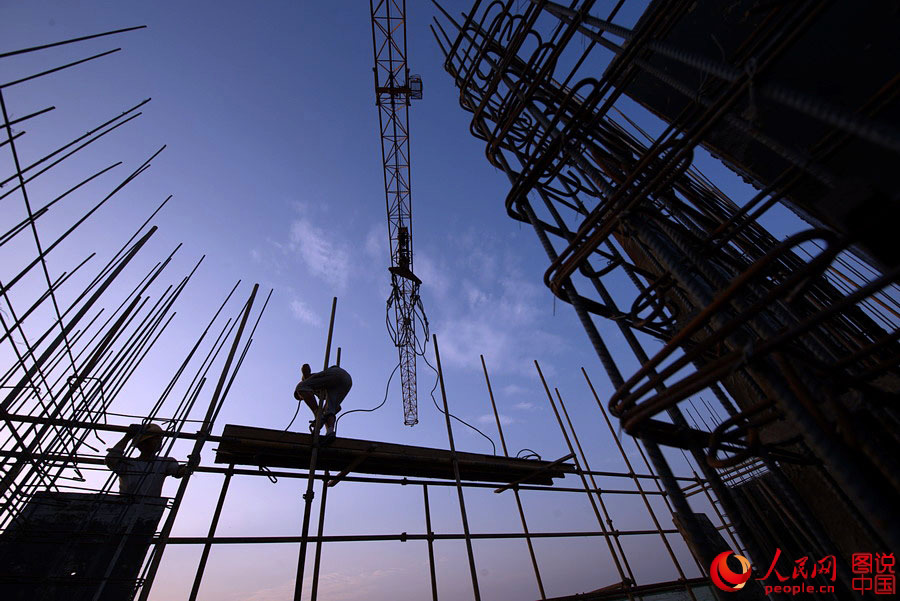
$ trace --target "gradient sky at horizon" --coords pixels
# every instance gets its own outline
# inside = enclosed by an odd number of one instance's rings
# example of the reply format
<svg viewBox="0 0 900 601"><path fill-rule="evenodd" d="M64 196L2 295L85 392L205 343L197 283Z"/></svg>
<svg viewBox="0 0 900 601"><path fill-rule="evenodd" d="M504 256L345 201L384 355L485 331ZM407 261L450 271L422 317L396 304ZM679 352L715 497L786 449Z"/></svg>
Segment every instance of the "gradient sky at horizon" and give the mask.
<svg viewBox="0 0 900 601"><path fill-rule="evenodd" d="M213 432L230 423L284 429L297 406L291 396L301 363L321 364L332 296L339 297L334 340L355 383L343 409L377 406L397 358L384 326L389 261L377 120L372 84L371 32L367 2L34 2L6 3L0 10L0 52L138 24L148 29L2 61L2 82L120 45L124 51L3 92L14 118L52 104L58 109L28 123L16 148L31 160L150 96L141 117L28 186L35 204L105 165L122 159L123 166L53 209L38 227L51 240L129 171L166 143L152 167L105 207L48 261L55 276L93 252L104 262L165 196L175 196L154 222L160 228L144 260L147 268L183 242L169 277L187 273L202 254L207 257L178 306L179 315L115 404L117 412L145 412L217 305L239 278L243 297L253 282L275 290L250 352ZM483 144L469 134L469 121L427 26L435 11L430 4L409 2L407 19L410 69L424 78L424 98L410 110L415 261L432 330L438 335L451 411L485 431L499 445L478 356L484 354L512 453L526 447L554 460L568 452L534 369L534 358L564 397L594 470L626 470L579 369L584 365L604 402L613 391L573 311L555 300L541 282L548 260L531 230L506 217L503 204L509 181L485 161ZM320 594L323 599L413 600L430 595L425 543L335 543L324 547ZM200 599L274 601L291 598L298 545L224 545L213 549ZM422 532L425 524L419 488L342 484L329 493L326 534ZM224 536L299 534L304 482L246 477L233 481L218 532ZM341 436L447 448L445 423L429 397L435 374L419 361L419 426L404 428L397 378L384 409L348 417L340 426ZM607 586L618 579L602 538L535 541L548 596L571 594ZM538 598L523 540L474 543L484 599ZM532 530L598 530L584 494L522 493ZM173 535L205 535L222 476L194 475ZM470 527L474 532L521 531L511 496L467 491ZM151 599L186 598L200 547L169 546ZM472 598L463 542L437 543L439 592L442 599ZM622 541L640 583L677 578L657 537L627 537ZM609 511L620 530L653 527L636 496L609 497ZM454 490L430 490L435 532L461 532ZM734 197L749 196L750 188L702 152L696 163ZM34 254L33 242L23 237L4 249L3 276ZM491 446L477 433L454 423L455 442L461 450L490 454ZM21 220L23 209L10 198L3 210L3 226ZM698 573L678 536L669 537L691 576ZM610 323L600 327L613 345L624 343ZM672 521L658 497L652 501L666 528ZM602 488L632 488L625 480L601 479ZM178 442L173 455L183 462L191 445ZM144 272L136 267L111 297ZM636 467L644 465L629 440L627 450ZM632 373L637 363L625 360L623 372ZM446 2L458 12L471 4ZM669 453L674 464L683 465L679 454ZM4 148L3 172L11 166Z"/></svg>

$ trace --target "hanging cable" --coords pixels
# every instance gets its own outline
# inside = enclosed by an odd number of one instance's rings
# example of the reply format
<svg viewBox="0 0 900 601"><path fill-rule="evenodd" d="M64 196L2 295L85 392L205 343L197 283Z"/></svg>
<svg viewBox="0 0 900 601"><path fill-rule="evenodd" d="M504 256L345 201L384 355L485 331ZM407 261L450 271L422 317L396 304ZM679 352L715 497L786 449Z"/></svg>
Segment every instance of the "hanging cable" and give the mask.
<svg viewBox="0 0 900 601"><path fill-rule="evenodd" d="M381 408L386 403L388 396L389 388L393 377L400 365L400 363L398 363L391 373L386 384L384 397L381 403L372 408L366 409L365 408L359 409L354 409L341 414L336 417L334 427L336 432L338 423L343 417L356 412L373 412Z"/></svg>
<svg viewBox="0 0 900 601"><path fill-rule="evenodd" d="M541 460L541 456L533 450L528 448L522 448L516 455L517 458L526 459L536 458L537 460ZM527 454L524 455L522 454L527 451Z"/></svg>
<svg viewBox="0 0 900 601"><path fill-rule="evenodd" d="M436 368L430 364L424 354L422 356L426 364L435 372L436 378L435 383L430 392L431 397L434 405L440 413L447 415L480 434L489 441L493 449L492 454L496 456L496 446L493 440L483 432L460 418L449 412L445 413L437 403L434 394L439 382L439 374Z"/></svg>
<svg viewBox="0 0 900 601"><path fill-rule="evenodd" d="M286 432L288 431L296 419L299 414L300 409L303 403L302 399L297 399L297 408L292 418L288 424L283 431Z"/></svg>
<svg viewBox="0 0 900 601"><path fill-rule="evenodd" d="M335 431L337 428L338 422L345 416L357 412L373 412L381 408L386 403L388 395L390 384L394 375L401 365L398 363L391 373L387 381L384 398L380 404L372 408L366 409L364 408L351 410L336 416L335 425ZM302 400L298 400L297 408L291 420L288 425L283 431L288 431L296 419L298 415L303 402Z"/></svg>

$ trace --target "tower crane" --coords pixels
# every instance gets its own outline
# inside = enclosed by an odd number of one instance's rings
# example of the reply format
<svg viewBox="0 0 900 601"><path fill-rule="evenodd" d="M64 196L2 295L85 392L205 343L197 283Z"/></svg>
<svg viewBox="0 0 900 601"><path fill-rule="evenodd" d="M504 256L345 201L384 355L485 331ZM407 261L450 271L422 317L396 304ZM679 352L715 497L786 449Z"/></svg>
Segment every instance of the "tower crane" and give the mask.
<svg viewBox="0 0 900 601"><path fill-rule="evenodd" d="M374 59L375 97L378 110L391 262L389 270L391 279L391 293L387 303L387 321L393 343L398 348L403 402L404 424L410 426L417 424L416 356L424 353L424 345L420 350L416 334L418 321L427 336L427 323L419 295L420 279L413 273L412 210L410 184L410 161L408 109L412 100L422 99L422 77L409 74L406 52L406 0L370 0Z"/></svg>

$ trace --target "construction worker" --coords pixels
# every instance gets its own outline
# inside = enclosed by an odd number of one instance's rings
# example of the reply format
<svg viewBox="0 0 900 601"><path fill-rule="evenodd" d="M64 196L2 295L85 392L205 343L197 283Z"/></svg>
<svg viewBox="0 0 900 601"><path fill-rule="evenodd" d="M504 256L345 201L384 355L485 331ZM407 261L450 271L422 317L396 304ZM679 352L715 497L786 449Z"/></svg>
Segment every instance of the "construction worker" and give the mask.
<svg viewBox="0 0 900 601"><path fill-rule="evenodd" d="M301 368L302 379L295 388L294 397L299 401L305 401L315 418L318 407L316 396L325 401L322 419L326 428L326 433L320 444L328 444L335 439L335 415L340 411L342 402L353 385L350 373L338 366L331 366L320 372L312 373L309 364L304 364ZM315 420L311 420L311 428L315 424Z"/></svg>
<svg viewBox="0 0 900 601"><path fill-rule="evenodd" d="M120 494L146 498L159 498L162 493L162 487L166 476L181 478L186 472L186 466L178 463L174 458L157 456L162 447L163 439L163 430L157 424L132 424L118 443L108 450L105 463L119 478ZM125 457L124 453L128 442L133 440L140 453L137 458Z"/></svg>

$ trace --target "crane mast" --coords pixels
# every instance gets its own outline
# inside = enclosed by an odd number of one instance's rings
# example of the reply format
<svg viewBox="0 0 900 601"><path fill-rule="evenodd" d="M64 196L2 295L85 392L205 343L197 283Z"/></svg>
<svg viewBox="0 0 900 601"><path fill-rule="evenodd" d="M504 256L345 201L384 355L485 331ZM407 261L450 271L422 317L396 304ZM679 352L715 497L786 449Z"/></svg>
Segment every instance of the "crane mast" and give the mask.
<svg viewBox="0 0 900 601"><path fill-rule="evenodd" d="M417 422L416 357L419 353L416 334L417 320L427 329L419 295L420 280L413 274L412 211L410 185L410 163L408 110L411 100L422 98L422 79L409 73L406 54L405 0L370 0L373 43L376 105L378 110L391 262L391 294L388 300L388 325L393 342L398 349L405 425L414 426Z"/></svg>

